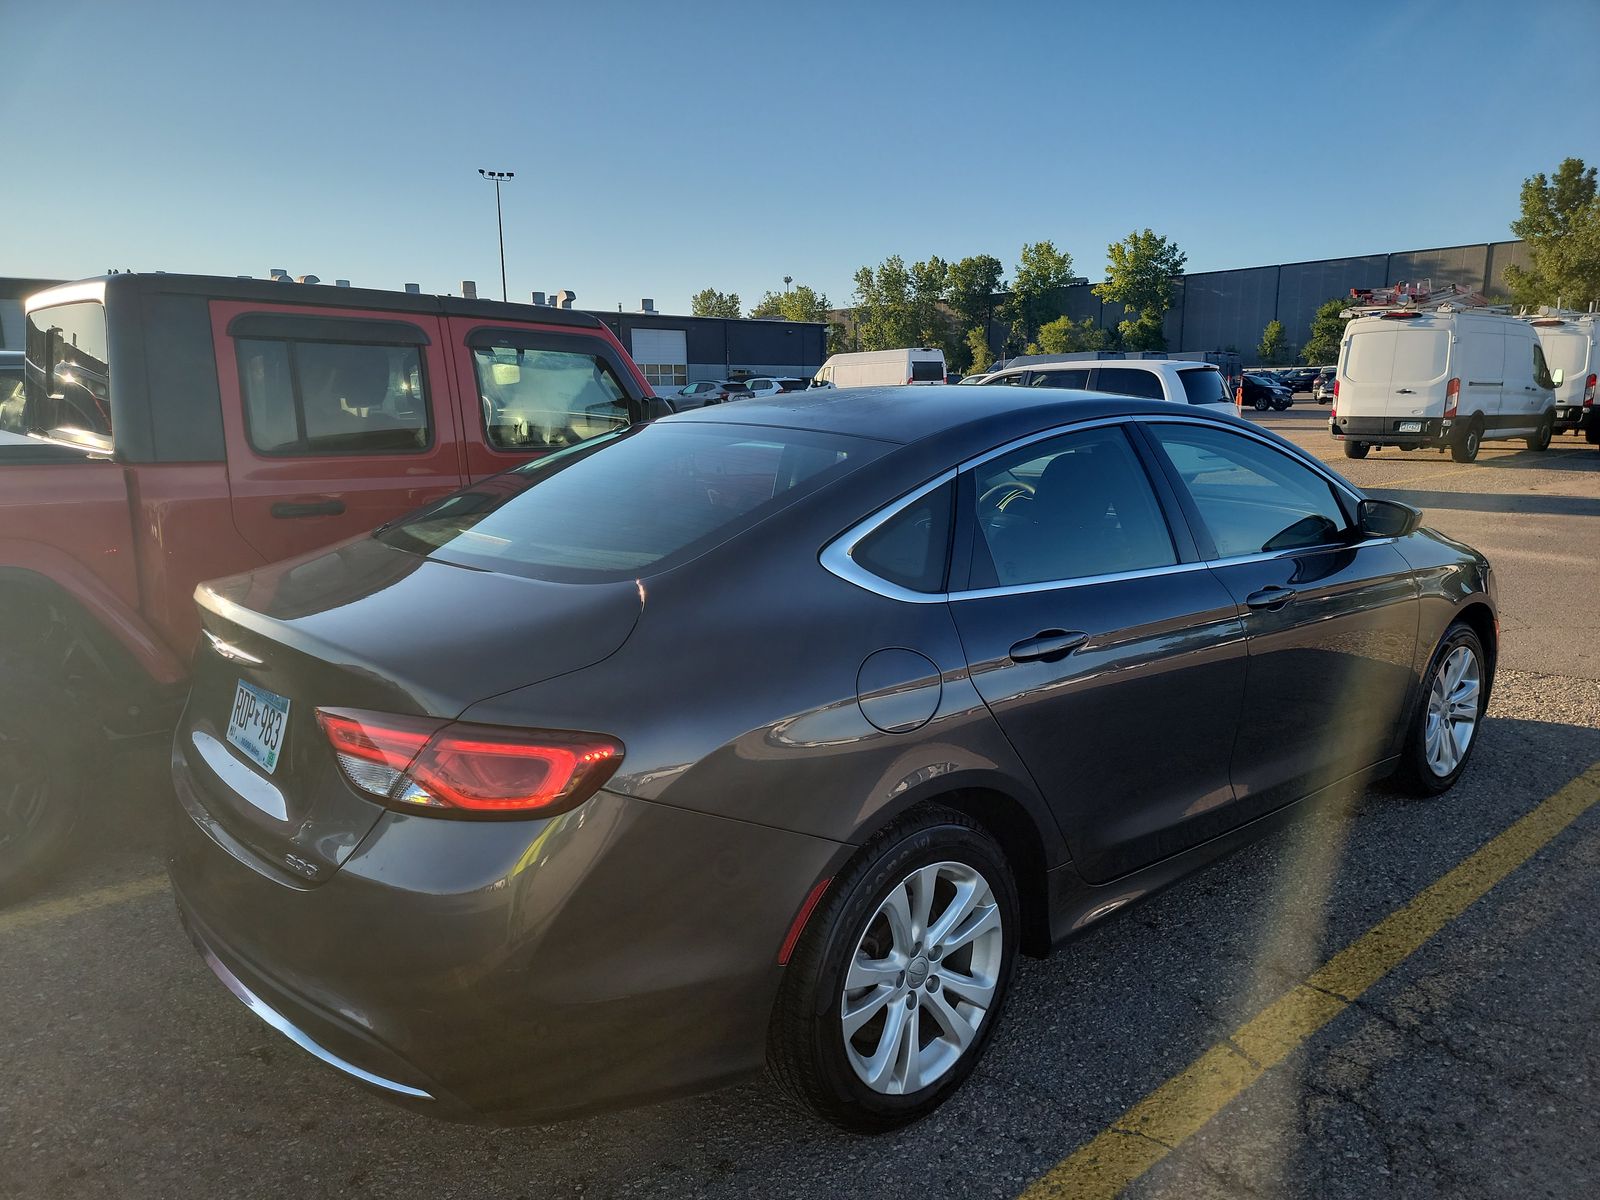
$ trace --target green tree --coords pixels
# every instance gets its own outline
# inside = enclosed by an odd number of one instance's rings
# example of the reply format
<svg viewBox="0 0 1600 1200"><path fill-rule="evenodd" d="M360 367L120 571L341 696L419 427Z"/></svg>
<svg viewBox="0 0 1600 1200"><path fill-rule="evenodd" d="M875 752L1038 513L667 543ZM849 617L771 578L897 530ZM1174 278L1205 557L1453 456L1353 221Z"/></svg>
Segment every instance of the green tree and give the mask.
<svg viewBox="0 0 1600 1200"><path fill-rule="evenodd" d="M1167 348L1162 326L1163 318L1173 303L1173 279L1181 274L1186 263L1186 256L1176 244L1146 228L1108 246L1107 279L1093 289L1100 300L1122 304L1128 313L1118 327L1123 343L1129 349L1161 350Z"/></svg>
<svg viewBox="0 0 1600 1200"><path fill-rule="evenodd" d="M1060 354L1100 350L1108 348L1110 339L1107 331L1097 327L1089 317L1075 323L1069 316L1063 316L1040 326L1037 342L1029 344L1026 352L1032 354Z"/></svg>
<svg viewBox="0 0 1600 1200"><path fill-rule="evenodd" d="M829 320L830 303L825 295L804 284L800 284L783 292L768 291L747 315L754 319L781 319L794 321L824 323Z"/></svg>
<svg viewBox="0 0 1600 1200"><path fill-rule="evenodd" d="M875 268L863 265L854 275L856 307L854 318L859 348L864 351L909 347L918 344L917 311L914 301L912 274L900 256L892 255Z"/></svg>
<svg viewBox="0 0 1600 1200"><path fill-rule="evenodd" d="M1021 345L1035 340L1041 326L1060 314L1059 292L1073 278L1071 255L1057 249L1050 240L1022 245L1006 308L1014 339Z"/></svg>
<svg viewBox="0 0 1600 1200"><path fill-rule="evenodd" d="M1274 319L1268 323L1264 329L1262 339L1257 348L1257 354L1261 365L1274 366L1286 362L1290 355L1284 327L1280 320Z"/></svg>
<svg viewBox="0 0 1600 1200"><path fill-rule="evenodd" d="M916 329L916 345L937 346L945 352L947 361L957 357L962 343L947 304L949 265L937 256L931 256L928 260L914 263L911 268L911 299Z"/></svg>
<svg viewBox="0 0 1600 1200"><path fill-rule="evenodd" d="M1336 297L1325 302L1318 307L1310 325L1310 337L1300 353L1308 365L1329 365L1336 362L1347 320L1340 315L1350 302L1346 299Z"/></svg>
<svg viewBox="0 0 1600 1200"><path fill-rule="evenodd" d="M962 328L984 327L995 311L996 295L1005 288L1002 262L992 255L980 254L958 260L949 265L947 301Z"/></svg>
<svg viewBox="0 0 1600 1200"><path fill-rule="evenodd" d="M994 360L994 354L989 344L985 329L981 326L973 326L968 332L965 339L966 362L965 373L985 371Z"/></svg>
<svg viewBox="0 0 1600 1200"><path fill-rule="evenodd" d="M1515 266L1506 268L1506 281L1516 302L1527 305L1558 304L1581 308L1600 297L1600 200L1597 196L1596 167L1586 167L1581 158L1564 158L1552 179L1541 172L1525 180L1520 191L1521 216L1511 224L1511 231L1527 242L1531 264L1527 271Z"/></svg>
<svg viewBox="0 0 1600 1200"><path fill-rule="evenodd" d="M739 318L741 314L741 300L736 292L725 293L712 288L706 288L694 294L691 300L691 313L695 316L710 317Z"/></svg>

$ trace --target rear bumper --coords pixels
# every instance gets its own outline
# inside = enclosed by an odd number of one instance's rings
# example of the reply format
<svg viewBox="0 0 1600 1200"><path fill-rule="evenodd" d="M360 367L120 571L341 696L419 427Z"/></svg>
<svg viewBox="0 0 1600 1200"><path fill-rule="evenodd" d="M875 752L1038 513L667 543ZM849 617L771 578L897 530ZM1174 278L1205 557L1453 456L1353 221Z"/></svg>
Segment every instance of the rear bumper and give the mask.
<svg viewBox="0 0 1600 1200"><path fill-rule="evenodd" d="M453 821L396 814L384 818L340 870L314 888L269 875L208 819L180 752L174 758L174 780L181 805L168 865L184 924L213 972L254 1014L329 1065L392 1102L447 1119L507 1124L541 1121L712 1087L756 1072L763 1065L768 1019L781 975L776 956L802 899L842 849L831 842L603 793L564 817L523 823Z"/></svg>
<svg viewBox="0 0 1600 1200"><path fill-rule="evenodd" d="M1376 444L1426 446L1441 445L1448 441L1449 434L1440 418L1406 418L1350 416L1339 415L1329 421L1330 434L1337 439L1347 438ZM1420 430L1402 432L1400 426L1404 423L1421 425Z"/></svg>
<svg viewBox="0 0 1600 1200"><path fill-rule="evenodd" d="M1600 429L1600 409L1594 406L1584 407L1573 405L1561 405L1556 408L1555 430L1559 432Z"/></svg>

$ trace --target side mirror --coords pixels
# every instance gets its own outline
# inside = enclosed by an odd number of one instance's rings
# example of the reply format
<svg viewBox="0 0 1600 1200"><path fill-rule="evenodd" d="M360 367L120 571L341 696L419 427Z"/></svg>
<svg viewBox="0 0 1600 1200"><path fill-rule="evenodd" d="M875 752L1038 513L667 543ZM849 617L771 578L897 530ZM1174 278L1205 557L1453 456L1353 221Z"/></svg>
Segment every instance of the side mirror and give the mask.
<svg viewBox="0 0 1600 1200"><path fill-rule="evenodd" d="M642 401L643 420L649 421L672 415L678 410L667 397L653 396Z"/></svg>
<svg viewBox="0 0 1600 1200"><path fill-rule="evenodd" d="M1421 510L1406 504L1389 500L1368 498L1359 501L1357 518L1360 531L1366 538L1405 537L1419 527L1423 515Z"/></svg>
<svg viewBox="0 0 1600 1200"><path fill-rule="evenodd" d="M1554 386L1559 387L1564 383L1564 370L1560 368L1556 368L1551 373L1552 382Z"/></svg>

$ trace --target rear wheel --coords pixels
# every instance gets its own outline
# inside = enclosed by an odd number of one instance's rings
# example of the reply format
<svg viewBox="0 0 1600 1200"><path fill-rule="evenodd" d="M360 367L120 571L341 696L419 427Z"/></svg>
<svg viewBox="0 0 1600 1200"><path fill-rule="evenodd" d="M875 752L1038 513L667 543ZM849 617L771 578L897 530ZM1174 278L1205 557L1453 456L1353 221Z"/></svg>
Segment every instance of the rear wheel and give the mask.
<svg viewBox="0 0 1600 1200"><path fill-rule="evenodd" d="M87 747L78 743L72 733L80 724L73 719L72 707L45 685L26 676L7 673L0 681L0 899L9 899L31 889L50 871L69 842L82 805Z"/></svg>
<svg viewBox="0 0 1600 1200"><path fill-rule="evenodd" d="M1527 449L1535 451L1543 451L1548 449L1551 443L1554 431L1553 420L1547 416L1542 422L1537 432L1526 440Z"/></svg>
<svg viewBox="0 0 1600 1200"><path fill-rule="evenodd" d="M813 914L784 973L769 1035L768 1065L781 1086L798 1103L838 1126L860 1132L882 1132L910 1123L933 1111L960 1086L981 1056L1003 1008L1015 956L1019 919L1015 884L1002 851L989 835L964 815L932 807L908 814L871 841L830 886L822 906Z"/></svg>
<svg viewBox="0 0 1600 1200"><path fill-rule="evenodd" d="M1346 439L1343 444L1344 453L1347 458L1356 459L1362 459L1366 458L1371 447L1365 442Z"/></svg>
<svg viewBox="0 0 1600 1200"><path fill-rule="evenodd" d="M1474 418L1453 438L1450 446L1452 459L1457 462L1468 463L1475 461L1481 448L1482 432L1481 418Z"/></svg>
<svg viewBox="0 0 1600 1200"><path fill-rule="evenodd" d="M1442 793L1453 786L1467 766L1484 713L1489 675L1483 648L1476 632L1466 622L1456 622L1448 628L1430 663L1396 777L1401 786L1413 795L1428 796Z"/></svg>

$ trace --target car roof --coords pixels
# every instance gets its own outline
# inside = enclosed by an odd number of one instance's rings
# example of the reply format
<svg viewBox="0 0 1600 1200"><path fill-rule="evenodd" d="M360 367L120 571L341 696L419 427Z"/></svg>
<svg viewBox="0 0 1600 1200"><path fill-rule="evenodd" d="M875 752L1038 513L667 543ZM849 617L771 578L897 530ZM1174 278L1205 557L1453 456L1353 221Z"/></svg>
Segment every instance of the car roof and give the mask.
<svg viewBox="0 0 1600 1200"><path fill-rule="evenodd" d="M665 423L712 423L822 431L906 445L946 437L958 443L968 436L992 444L1073 421L1121 415L1171 415L1178 406L1169 401L1116 396L1074 389L1032 388L982 384L959 388L893 386L858 388L809 389L683 413L661 419Z"/></svg>

